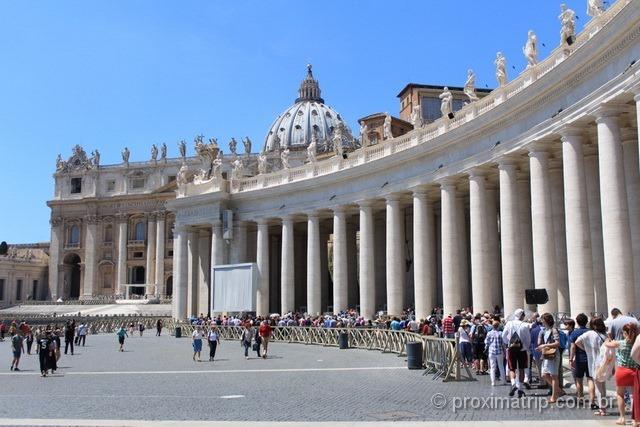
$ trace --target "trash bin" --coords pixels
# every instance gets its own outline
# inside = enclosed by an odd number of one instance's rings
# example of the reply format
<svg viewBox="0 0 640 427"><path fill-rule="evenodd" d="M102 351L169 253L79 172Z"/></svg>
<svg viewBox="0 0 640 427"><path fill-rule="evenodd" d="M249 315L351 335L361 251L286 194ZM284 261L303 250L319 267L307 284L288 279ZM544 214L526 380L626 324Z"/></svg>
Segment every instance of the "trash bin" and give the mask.
<svg viewBox="0 0 640 427"><path fill-rule="evenodd" d="M407 361L408 365L408 369L422 369L423 362L422 359L422 342L410 342L406 344Z"/></svg>
<svg viewBox="0 0 640 427"><path fill-rule="evenodd" d="M340 350L341 349L347 349L349 348L348 341L348 333L346 332L340 332L339 334L338 341Z"/></svg>
<svg viewBox="0 0 640 427"><path fill-rule="evenodd" d="M175 338L181 338L182 334L182 330L180 326L176 326L175 329Z"/></svg>

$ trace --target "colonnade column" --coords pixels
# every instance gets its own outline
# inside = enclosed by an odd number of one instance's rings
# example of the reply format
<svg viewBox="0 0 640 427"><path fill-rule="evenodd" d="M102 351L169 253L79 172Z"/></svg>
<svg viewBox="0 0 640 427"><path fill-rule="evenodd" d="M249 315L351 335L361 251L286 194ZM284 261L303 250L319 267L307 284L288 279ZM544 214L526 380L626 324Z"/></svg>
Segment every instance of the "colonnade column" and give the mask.
<svg viewBox="0 0 640 427"><path fill-rule="evenodd" d="M490 294L491 308L496 305L502 306L502 296L501 257L499 246L498 217L497 187L492 183L485 182L486 200L486 224L488 240L489 265L490 289Z"/></svg>
<svg viewBox="0 0 640 427"><path fill-rule="evenodd" d="M374 229L373 208L371 202L367 201L359 203L359 237L360 241L359 254L359 275L360 297L360 313L364 318L368 320L373 318L375 314L375 283L374 246Z"/></svg>
<svg viewBox="0 0 640 427"><path fill-rule="evenodd" d="M489 243L486 198L486 180L485 171L480 169L473 169L469 175L470 213L470 237L471 259L472 305L474 312L481 312L485 310L491 311L492 307L490 264L492 261L489 255Z"/></svg>
<svg viewBox="0 0 640 427"><path fill-rule="evenodd" d="M333 312L337 313L348 308L348 267L347 244L347 234L346 213L343 207L339 207L334 210L333 227Z"/></svg>
<svg viewBox="0 0 640 427"><path fill-rule="evenodd" d="M624 313L635 310L635 293L633 279L632 251L626 190L625 185L622 147L617 119L619 111L614 108L604 107L597 111L597 122L598 139L603 241L605 269L608 303L609 308L618 308Z"/></svg>
<svg viewBox="0 0 640 427"><path fill-rule="evenodd" d="M198 242L198 271L197 275L198 279L197 286L198 290L197 295L197 312L193 314L202 314L207 315L210 311L209 307L210 295L209 293L211 280L211 262L214 260L210 253L211 248L209 242L210 234L207 230L203 229L199 231ZM212 231L215 235L215 230Z"/></svg>
<svg viewBox="0 0 640 427"><path fill-rule="evenodd" d="M187 315L197 315L198 305L198 277L199 279L198 270L199 258L198 254L199 240L199 231L194 228L190 228L187 233L188 243L188 269L187 290L188 288L187 297Z"/></svg>
<svg viewBox="0 0 640 427"><path fill-rule="evenodd" d="M282 219L282 232L281 287L281 313L284 314L295 310L295 269L294 246L294 223L292 217L288 216Z"/></svg>
<svg viewBox="0 0 640 427"><path fill-rule="evenodd" d="M556 296L549 297L556 297L558 301L558 312L570 313L570 303L567 264L567 249L565 219L564 182L563 178L562 163L557 157L549 160L550 170L551 193L556 261L556 278L558 291Z"/></svg>
<svg viewBox="0 0 640 427"><path fill-rule="evenodd" d="M594 300L589 217L584 164L583 138L581 129L566 128L561 131L562 137L564 189L568 279L571 302L571 311L573 316L582 313L589 314L594 311Z"/></svg>
<svg viewBox="0 0 640 427"><path fill-rule="evenodd" d="M117 277L118 292L121 296L125 294L125 288L123 285L127 284L127 257L128 253L127 248L127 225L128 217L124 215L117 216L118 226L118 246Z"/></svg>
<svg viewBox="0 0 640 427"><path fill-rule="evenodd" d="M519 221L517 174L517 166L513 161L508 159L499 164L500 198L501 244L504 311L505 316L511 315L515 309L523 307L524 297L524 285L522 271L522 256Z"/></svg>
<svg viewBox="0 0 640 427"><path fill-rule="evenodd" d="M400 205L400 201L398 196L393 195L386 198L386 269L387 311L388 315L402 315L405 301L405 272L403 211Z"/></svg>
<svg viewBox="0 0 640 427"><path fill-rule="evenodd" d="M164 267L165 247L165 212L159 212L156 216L157 220L156 225L156 229L155 272L155 295L166 294L164 279L165 265Z"/></svg>
<svg viewBox="0 0 640 427"><path fill-rule="evenodd" d="M174 242L173 285L173 302L172 306L173 314L173 318L177 320L184 320L187 316L187 278L188 274L187 237L187 231L185 226L176 226L174 230Z"/></svg>
<svg viewBox="0 0 640 427"><path fill-rule="evenodd" d="M446 179L441 182L441 246L442 271L443 307L443 315L455 314L455 310L461 308L462 304L462 288L460 280L460 267L458 246L457 207L456 193L457 193L455 180L451 179Z"/></svg>
<svg viewBox="0 0 640 427"><path fill-rule="evenodd" d="M640 301L640 180L638 139L638 134L636 128L623 128L621 132L623 148L624 169L626 190L629 215L629 223L631 236L635 297L636 301Z"/></svg>
<svg viewBox="0 0 640 427"><path fill-rule="evenodd" d="M550 299L547 304L539 305L537 310L554 313L558 312L557 295L556 256L555 248L549 167L549 154L547 150L539 145L534 145L529 152L531 197L532 241L533 251L534 281L536 289L546 288Z"/></svg>
<svg viewBox="0 0 640 427"><path fill-rule="evenodd" d="M85 218L86 226L86 230L84 244L85 254L84 265L85 263L83 289L83 298L90 298L93 296L96 273L97 262L96 253L96 249L98 230L98 218L94 216L89 216Z"/></svg>
<svg viewBox="0 0 640 427"><path fill-rule="evenodd" d="M415 313L417 319L426 319L436 304L436 256L434 215L432 203L424 190L416 190L413 194L413 242L414 264L414 285Z"/></svg>
<svg viewBox="0 0 640 427"><path fill-rule="evenodd" d="M61 245L63 241L63 220L59 217L53 217L50 219L51 229L51 237L49 263L49 285L52 301L56 301L62 293L59 288L60 283L59 278L60 274L59 271L60 261Z"/></svg>
<svg viewBox="0 0 640 427"><path fill-rule="evenodd" d="M156 217L152 214L148 217L147 232L147 242L146 249L147 253L145 274L146 273L146 285L145 295L151 295L155 293L154 287L155 279L154 281L155 273L154 267L156 244Z"/></svg>
<svg viewBox="0 0 640 427"><path fill-rule="evenodd" d="M230 253L230 257L229 262L232 264L243 263L247 262L246 258L247 246L247 227L246 222L242 221L236 221L233 232L233 239L231 240Z"/></svg>
<svg viewBox="0 0 640 427"><path fill-rule="evenodd" d="M320 239L319 218L317 213L308 213L307 246L307 312L312 315L316 315L321 313L321 280Z"/></svg>
<svg viewBox="0 0 640 427"><path fill-rule="evenodd" d="M259 316L267 316L269 313L269 225L266 219L258 219L257 240L257 253L256 257L258 273L258 287L256 299L256 314Z"/></svg>

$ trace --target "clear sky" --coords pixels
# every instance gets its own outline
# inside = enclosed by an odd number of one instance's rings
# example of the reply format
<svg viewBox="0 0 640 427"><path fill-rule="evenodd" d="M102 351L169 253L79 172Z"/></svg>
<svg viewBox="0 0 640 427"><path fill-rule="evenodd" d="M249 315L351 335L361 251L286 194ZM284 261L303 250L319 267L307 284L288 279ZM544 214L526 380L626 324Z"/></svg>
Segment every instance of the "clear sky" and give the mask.
<svg viewBox="0 0 640 427"><path fill-rule="evenodd" d="M542 60L559 42L559 1L541 0L434 0L214 1L207 0L45 1L7 0L0 2L0 239L12 243L46 241L50 239L48 199L52 198L56 154L68 159L75 144L81 144L88 153L99 148L103 164L121 162L121 148L129 146L132 161L148 160L151 144L167 142L170 157L177 157L177 141L185 139L192 155L194 135L216 136L225 147L230 138L251 137L255 150L261 148L267 129L278 114L293 103L307 63L312 63L326 103L342 114L357 135L357 118L385 110L397 116L399 109L397 94L408 82L463 86L468 68L476 70L478 87L496 86L493 61L497 50L505 53L511 78L526 66L521 50L529 28L537 32ZM586 0L568 0L566 4L576 10L578 31L587 21Z"/></svg>

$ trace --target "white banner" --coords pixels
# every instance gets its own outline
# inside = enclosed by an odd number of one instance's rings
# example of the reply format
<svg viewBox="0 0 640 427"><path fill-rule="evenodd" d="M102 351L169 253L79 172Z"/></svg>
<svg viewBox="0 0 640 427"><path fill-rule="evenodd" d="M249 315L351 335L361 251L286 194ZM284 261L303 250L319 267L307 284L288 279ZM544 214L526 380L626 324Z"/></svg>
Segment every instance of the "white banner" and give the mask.
<svg viewBox="0 0 640 427"><path fill-rule="evenodd" d="M225 312L242 312L255 311L256 307L257 277L257 266L253 263L246 263L244 264L222 265L214 266L212 269L213 292L211 294L212 300L211 302L212 312L220 313Z"/></svg>

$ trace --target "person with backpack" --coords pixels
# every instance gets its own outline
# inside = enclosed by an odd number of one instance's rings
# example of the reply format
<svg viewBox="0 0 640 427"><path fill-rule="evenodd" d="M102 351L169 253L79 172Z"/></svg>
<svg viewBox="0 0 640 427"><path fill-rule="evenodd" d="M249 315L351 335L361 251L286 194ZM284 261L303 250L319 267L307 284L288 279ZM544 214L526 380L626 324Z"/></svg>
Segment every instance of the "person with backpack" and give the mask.
<svg viewBox="0 0 640 427"><path fill-rule="evenodd" d="M549 313L544 313L541 317L542 324L544 331L539 334L537 350L541 352L543 360L542 365L542 374L543 378L551 388L549 403L554 403L562 396L566 394L560 387L558 374L559 366L559 361L562 345L561 340L564 334L554 327L555 321L553 315Z"/></svg>
<svg viewBox="0 0 640 427"><path fill-rule="evenodd" d="M587 358L588 372L587 379L589 382L589 387L595 387L595 394L598 400L592 400L591 407L592 410L598 410L593 414L601 416L606 416L606 394L605 381L599 381L596 374L597 370L597 363L600 352L600 350L607 338L607 331L603 319L599 318L594 318L589 322L590 330L580 335L575 341L575 346L585 352Z"/></svg>
<svg viewBox="0 0 640 427"><path fill-rule="evenodd" d="M24 354L24 349L23 338L20 331L17 331L11 338L11 345L13 357L10 369L12 371L21 371L18 367L22 352Z"/></svg>
<svg viewBox="0 0 640 427"><path fill-rule="evenodd" d="M118 351L123 352L124 352L124 347L125 337L128 337L128 335L124 325L121 325L120 329L115 333L118 337L118 341L120 346Z"/></svg>
<svg viewBox="0 0 640 427"><path fill-rule="evenodd" d="M478 314L474 324L471 329L471 339L475 363L475 371L476 375L487 375L487 355L485 349L485 341L487 334L487 325L485 325L484 320L480 314Z"/></svg>
<svg viewBox="0 0 640 427"><path fill-rule="evenodd" d="M586 352L582 349L576 346L575 341L582 335L589 331L586 327L589 318L583 312L577 315L575 320L578 326L571 331L568 336L570 344L569 349L569 359L576 388L576 395L579 399L584 397L584 377L586 376L588 383L589 394L591 402L595 401L595 391L588 367L588 362Z"/></svg>
<svg viewBox="0 0 640 427"><path fill-rule="evenodd" d="M508 396L513 397L518 391L518 398L525 395L523 387L525 372L528 366L528 349L530 345L530 331L529 324L524 322L525 314L524 310L519 308L514 311L513 318L507 322L502 333L503 342L507 348L507 362L512 386Z"/></svg>

